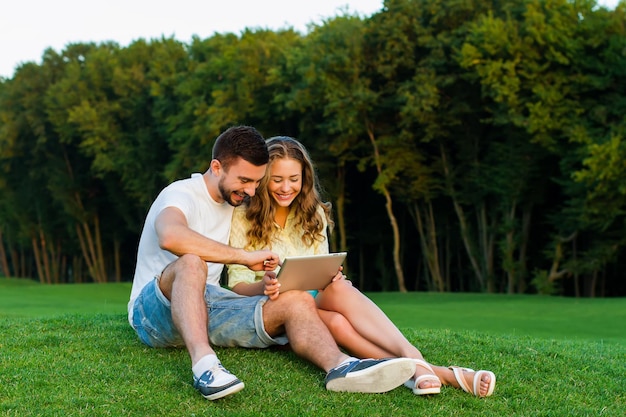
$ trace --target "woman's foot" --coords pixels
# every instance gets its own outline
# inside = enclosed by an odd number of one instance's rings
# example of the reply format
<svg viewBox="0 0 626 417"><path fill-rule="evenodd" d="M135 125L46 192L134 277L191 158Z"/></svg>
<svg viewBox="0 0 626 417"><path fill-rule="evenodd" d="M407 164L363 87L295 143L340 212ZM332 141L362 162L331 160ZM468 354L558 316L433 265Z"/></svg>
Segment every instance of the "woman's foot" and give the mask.
<svg viewBox="0 0 626 417"><path fill-rule="evenodd" d="M453 371L455 378L461 389L478 397L486 397L491 395L495 389L496 379L494 372L483 370L475 371L471 369L454 366L448 367Z"/></svg>
<svg viewBox="0 0 626 417"><path fill-rule="evenodd" d="M413 393L417 395L437 394L440 393L441 387L441 381L435 374L431 366L427 363L425 361L416 359L415 361L416 365L416 372L413 378L409 379L405 384L408 388L412 389Z"/></svg>

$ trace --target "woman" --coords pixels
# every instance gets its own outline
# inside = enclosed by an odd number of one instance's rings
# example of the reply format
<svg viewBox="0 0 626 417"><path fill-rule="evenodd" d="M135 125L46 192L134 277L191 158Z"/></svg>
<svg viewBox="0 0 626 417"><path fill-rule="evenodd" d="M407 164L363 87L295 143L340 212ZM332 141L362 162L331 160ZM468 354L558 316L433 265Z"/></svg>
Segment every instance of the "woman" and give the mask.
<svg viewBox="0 0 626 417"><path fill-rule="evenodd" d="M280 136L267 140L270 156L266 174L257 191L257 197L251 199L247 207L238 207L233 217L230 241L232 246L255 250L259 248L270 248L282 257L328 253L327 228L330 222L330 206L321 201L317 180L312 162L304 146L294 139ZM492 372L483 370L476 372L467 368L433 366L425 361L420 351L408 341L378 306L356 289L340 270L332 283L323 290L313 292L320 316L331 332L338 344L353 355L363 358L408 357L415 359L416 373L405 385L418 395L439 393L442 383L459 388L479 397L490 396L495 388L496 377ZM273 273L257 273L238 265L228 265L229 285L234 292L244 295L266 294L273 300L280 295L280 286Z"/></svg>

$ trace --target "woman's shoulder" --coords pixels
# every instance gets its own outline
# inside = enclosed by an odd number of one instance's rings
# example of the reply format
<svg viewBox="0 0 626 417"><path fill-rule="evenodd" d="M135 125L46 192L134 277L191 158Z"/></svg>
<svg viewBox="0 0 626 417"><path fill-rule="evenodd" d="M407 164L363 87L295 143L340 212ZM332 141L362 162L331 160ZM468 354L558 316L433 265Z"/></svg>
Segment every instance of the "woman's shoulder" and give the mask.
<svg viewBox="0 0 626 417"><path fill-rule="evenodd" d="M326 205L325 203L321 203L317 205L316 209L317 213L322 214L326 213L325 212Z"/></svg>
<svg viewBox="0 0 626 417"><path fill-rule="evenodd" d="M249 223L246 217L246 207L245 205L241 205L236 207L233 212L232 223L247 224Z"/></svg>
<svg viewBox="0 0 626 417"><path fill-rule="evenodd" d="M322 203L317 206L316 211L321 217L323 222L326 225L328 223L328 219L326 211L327 207L326 203Z"/></svg>
<svg viewBox="0 0 626 417"><path fill-rule="evenodd" d="M249 229L250 225L245 215L246 213L245 207L239 206L234 209L232 218L231 222L230 241L231 246L243 248L247 245L247 238L246 236Z"/></svg>

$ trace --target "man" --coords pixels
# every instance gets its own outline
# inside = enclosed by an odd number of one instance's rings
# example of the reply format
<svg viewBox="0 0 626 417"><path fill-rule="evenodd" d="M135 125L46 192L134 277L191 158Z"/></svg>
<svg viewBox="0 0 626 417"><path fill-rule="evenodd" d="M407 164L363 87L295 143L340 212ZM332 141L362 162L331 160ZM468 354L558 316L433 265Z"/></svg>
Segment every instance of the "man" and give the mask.
<svg viewBox="0 0 626 417"><path fill-rule="evenodd" d="M305 292L291 291L272 301L266 296L245 297L220 287L219 280L224 264L242 264L255 271L272 271L278 265L279 257L268 249L250 252L227 246L233 209L252 196L264 175L269 156L264 138L251 126L230 127L218 137L213 148L213 158L207 171L173 183L161 192L149 210L139 243L136 268L129 304L129 322L143 342L152 347L185 346L191 358L194 386L206 399L213 400L243 390L244 384L222 366L211 345L261 348L289 342L294 352L326 371L326 388L335 391L368 392L385 392L401 385L413 375L415 366L411 359L361 360L349 357L339 350L328 330L319 317L313 298Z"/></svg>

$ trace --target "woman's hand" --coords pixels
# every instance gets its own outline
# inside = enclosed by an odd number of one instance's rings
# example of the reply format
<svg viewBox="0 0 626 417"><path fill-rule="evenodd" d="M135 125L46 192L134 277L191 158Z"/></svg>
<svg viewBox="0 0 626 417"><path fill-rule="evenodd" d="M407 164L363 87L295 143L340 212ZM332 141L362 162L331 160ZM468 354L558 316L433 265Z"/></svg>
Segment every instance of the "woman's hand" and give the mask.
<svg viewBox="0 0 626 417"><path fill-rule="evenodd" d="M271 271L266 271L263 278L264 286L264 294L269 297L270 300L276 300L280 294L279 289L281 285L278 281L276 277L276 273Z"/></svg>
<svg viewBox="0 0 626 417"><path fill-rule="evenodd" d="M342 273L343 269L343 266L340 266L338 272L333 278L331 282L333 282L347 278L347 276Z"/></svg>

